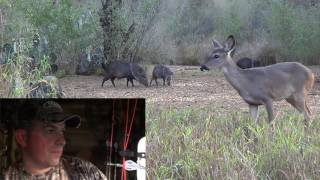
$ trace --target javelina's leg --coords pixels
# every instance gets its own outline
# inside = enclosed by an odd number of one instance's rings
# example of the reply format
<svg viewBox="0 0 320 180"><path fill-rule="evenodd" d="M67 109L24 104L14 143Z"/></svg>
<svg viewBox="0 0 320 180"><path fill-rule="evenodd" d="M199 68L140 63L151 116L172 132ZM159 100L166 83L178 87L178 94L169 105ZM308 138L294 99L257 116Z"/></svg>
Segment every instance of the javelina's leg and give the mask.
<svg viewBox="0 0 320 180"><path fill-rule="evenodd" d="M165 78L163 76L162 80L163 78L163 86L165 86Z"/></svg>
<svg viewBox="0 0 320 180"><path fill-rule="evenodd" d="M158 86L157 78L155 78L156 85Z"/></svg>
<svg viewBox="0 0 320 180"><path fill-rule="evenodd" d="M105 81L106 81L110 78L108 77L104 77L104 79L103 79L101 87L103 87Z"/></svg>
<svg viewBox="0 0 320 180"><path fill-rule="evenodd" d="M114 87L115 87L114 80L116 78L111 78L111 81Z"/></svg>
<svg viewBox="0 0 320 180"><path fill-rule="evenodd" d="M130 77L130 81L132 85L133 88L134 86L133 79L131 78Z"/></svg>
<svg viewBox="0 0 320 180"><path fill-rule="evenodd" d="M153 80L153 76L150 81L150 87Z"/></svg>
<svg viewBox="0 0 320 180"><path fill-rule="evenodd" d="M169 77L171 76L167 77L167 83L169 87L171 84L171 77Z"/></svg>
<svg viewBox="0 0 320 180"><path fill-rule="evenodd" d="M128 77L127 79L127 86L128 88L128 84L130 79Z"/></svg>

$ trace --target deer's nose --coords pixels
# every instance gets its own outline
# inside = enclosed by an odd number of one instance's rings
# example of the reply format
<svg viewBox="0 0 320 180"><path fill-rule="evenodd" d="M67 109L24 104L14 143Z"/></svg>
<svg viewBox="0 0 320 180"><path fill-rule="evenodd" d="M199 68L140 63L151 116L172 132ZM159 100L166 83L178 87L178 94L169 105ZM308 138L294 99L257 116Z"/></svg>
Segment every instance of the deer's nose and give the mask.
<svg viewBox="0 0 320 180"><path fill-rule="evenodd" d="M201 71L208 70L209 72L209 68L207 66L203 65L201 65L200 69Z"/></svg>

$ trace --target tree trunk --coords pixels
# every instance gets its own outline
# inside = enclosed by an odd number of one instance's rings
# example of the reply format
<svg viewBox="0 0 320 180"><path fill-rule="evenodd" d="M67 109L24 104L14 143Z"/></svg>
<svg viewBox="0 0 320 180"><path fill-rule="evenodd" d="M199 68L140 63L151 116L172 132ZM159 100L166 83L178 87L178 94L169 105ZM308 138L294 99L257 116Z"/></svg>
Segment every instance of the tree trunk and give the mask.
<svg viewBox="0 0 320 180"><path fill-rule="evenodd" d="M100 21L103 31L103 36L104 40L103 44L104 48L104 55L106 60L109 61L113 58L113 55L111 53L111 40L110 36L112 32L111 22L112 18L112 7L111 9L112 4L112 0L104 0L106 1L102 2L102 12L103 14L101 16Z"/></svg>
<svg viewBox="0 0 320 180"><path fill-rule="evenodd" d="M144 38L146 32L151 28L154 23L155 18L158 12L159 12L160 2L154 6L154 11L149 14L146 14L146 22L142 22L137 23L133 22L128 29L125 30L115 26L115 23L111 21L113 21L113 11L120 9L122 6L122 0L102 0L102 14L100 20L101 26L103 30L103 36L104 40L103 44L104 48L104 56L107 62L113 61L119 58L124 59L128 59L131 61L133 61L139 49ZM114 42L113 36L120 32L121 38L119 42ZM115 44L118 44L120 48L117 50Z"/></svg>

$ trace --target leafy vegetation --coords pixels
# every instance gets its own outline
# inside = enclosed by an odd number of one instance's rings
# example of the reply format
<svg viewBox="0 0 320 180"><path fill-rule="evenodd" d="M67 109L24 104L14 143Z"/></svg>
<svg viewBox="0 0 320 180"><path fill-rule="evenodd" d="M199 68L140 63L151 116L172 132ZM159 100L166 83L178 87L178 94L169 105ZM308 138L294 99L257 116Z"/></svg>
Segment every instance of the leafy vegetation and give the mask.
<svg viewBox="0 0 320 180"><path fill-rule="evenodd" d="M238 42L238 55L259 58L261 54L265 53L277 58L277 61L298 61L308 64L319 64L319 51L320 43L317 39L320 34L320 19L319 3L315 1L285 0L278 1L274 0L263 1L257 0L241 0L237 1L205 0L188 1L182 0L168 0L166 4L158 0L148 1L85 1L81 2L70 0L53 1L49 0L13 1L1 0L1 14L2 19L0 44L11 43L21 39L28 39L30 44L35 33L39 35L41 48L38 53L49 56L53 53L58 56L58 61L68 73L72 73L81 53L85 53L95 48L104 46L104 54L107 59L131 58L148 63L200 64L204 60L210 50L211 39L216 38L221 41L231 34L235 35Z"/></svg>
<svg viewBox="0 0 320 180"><path fill-rule="evenodd" d="M96 9L94 9L95 6L89 3L84 6L75 5L72 0L61 0L57 5L51 0L47 0L35 1L37 0L25 1L20 0L14 1L3 1L7 6L1 9L3 13L1 14L3 26L1 33L0 45L2 46L7 43L12 44L22 40L29 44L29 52L25 50L27 56L34 56L38 62L43 55L50 56L53 54L58 57L57 63L69 72L73 72L74 67L78 60L79 54L93 48L101 46L102 43L100 39L101 33L98 13ZM31 44L33 43L35 34L38 36L38 41L37 47L32 47Z"/></svg>
<svg viewBox="0 0 320 180"><path fill-rule="evenodd" d="M0 17L0 57L1 71L0 80L4 83L1 88L6 96L13 97L24 97L30 90L30 83L35 83L42 79L44 75L47 75L50 70L50 64L54 63L59 65L60 70L58 74L62 75L65 73L73 73L76 65L79 60L79 55L102 45L100 28L98 12L94 3L81 4L76 4L71 0L62 0L56 5L53 0L29 1L24 1L20 0L14 1L1 0Z"/></svg>
<svg viewBox="0 0 320 180"><path fill-rule="evenodd" d="M167 48L163 46L172 45L171 54L167 54L166 59L175 59L178 64L193 64L202 62L210 49L211 38L216 38L223 41L228 35L234 34L238 42L239 56L250 56L257 59L263 51L272 52L271 56L277 57L277 61L298 61L307 64L319 64L319 42L316 37L319 37L320 25L318 20L320 16L319 9L320 4L316 2L303 1L293 1L283 0L279 1L271 0L266 1L254 0L224 1L218 0L210 1L206 0L188 1L179 0L169 2L170 8L163 9L166 13L162 13L164 22L158 21L165 28L161 28L163 32L163 39L154 40L158 42L164 41L162 49Z"/></svg>
<svg viewBox="0 0 320 180"><path fill-rule="evenodd" d="M40 60L40 62L36 65L33 59L24 55L25 49L20 49L14 56L6 59L6 64L0 66L1 70L0 79L3 84L2 86L5 87L6 97L20 97L22 98L27 96L32 90L32 84L35 84L41 80L42 80L43 76L47 75L48 71L50 71L50 65L48 61L48 56L43 56ZM52 92L50 92L50 97L55 97L56 92L52 87ZM54 83L49 85L54 88ZM24 47L21 44L20 47Z"/></svg>

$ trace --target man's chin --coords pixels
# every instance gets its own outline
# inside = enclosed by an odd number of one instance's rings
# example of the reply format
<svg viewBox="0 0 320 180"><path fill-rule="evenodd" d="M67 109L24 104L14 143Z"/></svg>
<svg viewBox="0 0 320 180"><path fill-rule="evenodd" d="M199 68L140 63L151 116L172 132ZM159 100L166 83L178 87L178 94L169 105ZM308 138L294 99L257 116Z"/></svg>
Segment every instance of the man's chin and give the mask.
<svg viewBox="0 0 320 180"><path fill-rule="evenodd" d="M61 155L56 155L52 157L50 163L50 165L54 166L58 165L60 161Z"/></svg>
<svg viewBox="0 0 320 180"><path fill-rule="evenodd" d="M51 168L53 166L57 166L59 164L60 160L61 159L55 159L51 160L49 164L50 164Z"/></svg>

